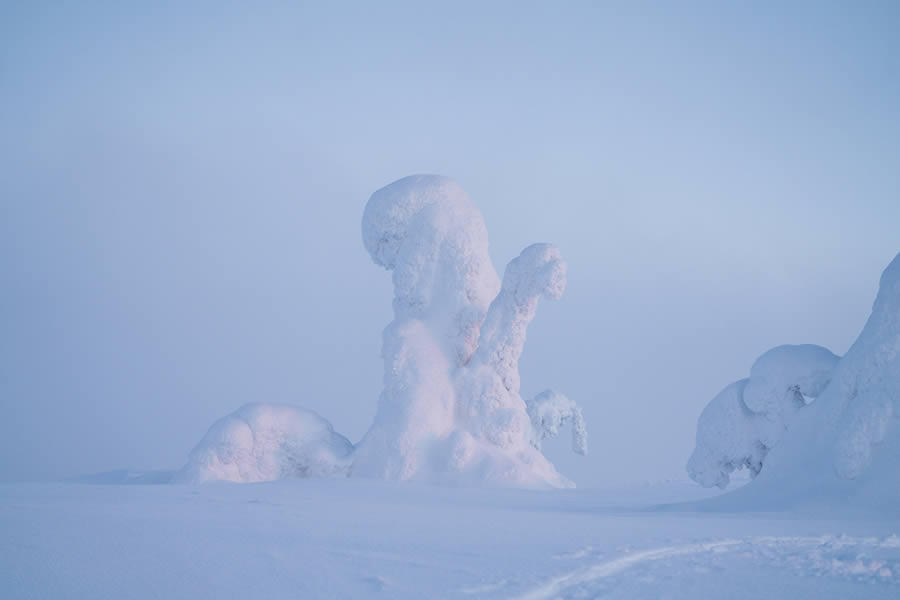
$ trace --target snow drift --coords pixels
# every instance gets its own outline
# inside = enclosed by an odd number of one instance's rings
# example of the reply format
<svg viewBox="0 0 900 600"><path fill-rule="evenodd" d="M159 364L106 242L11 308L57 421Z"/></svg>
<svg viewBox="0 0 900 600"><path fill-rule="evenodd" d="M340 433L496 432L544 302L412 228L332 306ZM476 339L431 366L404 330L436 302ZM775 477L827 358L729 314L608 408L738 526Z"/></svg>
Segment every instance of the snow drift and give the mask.
<svg viewBox="0 0 900 600"><path fill-rule="evenodd" d="M751 484L715 502L725 505L772 506L789 504L834 502L896 510L900 502L900 429L897 418L900 414L900 254L884 271L871 315L854 343L843 358L838 361L826 383L822 377L814 380L812 388L824 385L815 401L800 410L789 420L782 440L768 452L758 477ZM745 439L754 435L749 433L750 419L733 411L719 423L730 420L730 427L741 432ZM781 357L772 364L790 370L790 364ZM698 434L698 452L705 418L702 414ZM718 398L703 412L711 411ZM704 479L715 484L713 475ZM800 392L808 395L801 383Z"/></svg>
<svg viewBox="0 0 900 600"><path fill-rule="evenodd" d="M383 332L384 385L371 428L355 448L333 431L331 425L310 411L277 405L249 405L213 425L178 477L189 482L210 480L257 481L287 477L350 475L396 480L530 487L569 487L574 485L559 473L540 451L540 440L556 434L565 423L573 423L573 450L583 454L587 452L587 434L580 409L562 394L546 392L527 405L520 395L519 359L540 298L559 299L566 286L566 265L555 245L533 243L508 264L501 283L489 257L487 231L480 212L456 183L441 176L417 175L401 179L375 192L366 205L362 221L362 242L375 263L392 272L394 317Z"/></svg>
<svg viewBox="0 0 900 600"><path fill-rule="evenodd" d="M199 444L194 448L185 467L175 475L175 481L199 483L207 481L222 480L237 482L256 482L303 477L341 476L347 473L352 445L347 439L333 431L332 426L314 412L287 405L255 403L248 404L213 424Z"/></svg>

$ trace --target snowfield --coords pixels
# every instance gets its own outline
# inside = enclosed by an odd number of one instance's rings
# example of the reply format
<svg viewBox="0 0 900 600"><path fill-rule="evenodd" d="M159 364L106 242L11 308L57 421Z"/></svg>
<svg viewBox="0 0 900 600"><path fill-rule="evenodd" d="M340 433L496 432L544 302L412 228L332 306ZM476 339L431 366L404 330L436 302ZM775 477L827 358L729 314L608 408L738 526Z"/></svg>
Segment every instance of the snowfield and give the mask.
<svg viewBox="0 0 900 600"><path fill-rule="evenodd" d="M3 598L93 599L306 598L509 598L537 600L555 598L816 598L898 598L900 589L900 515L836 510L762 513L712 512L700 499L715 493L691 483L672 483L615 490L530 490L453 488L349 478L295 480L255 484L159 485L18 484L0 486L0 591ZM111 473L93 481L159 481L159 474Z"/></svg>
<svg viewBox="0 0 900 600"><path fill-rule="evenodd" d="M420 175L403 178L373 193L362 220L363 242L373 261L392 273L394 317L383 333L384 384L370 429L356 444L339 434L325 418L300 407L253 401L214 423L178 472L110 472L66 484L0 485L0 598L96 599L303 598L501 598L528 600L563 598L746 598L789 599L900 598L900 254L884 271L871 316L843 358L815 345L778 345L755 360L748 377L726 386L699 416L695 450L686 468L696 483L671 483L612 490L579 490L540 452L543 441L571 428L573 452L588 454L588 430L577 401L551 389L525 400L520 394L519 360L540 299L559 300L566 286L567 268L558 248L545 242L530 245L508 263L501 280L490 261L483 217L459 185L443 176ZM726 487L740 469L754 479L727 495L700 486Z"/></svg>

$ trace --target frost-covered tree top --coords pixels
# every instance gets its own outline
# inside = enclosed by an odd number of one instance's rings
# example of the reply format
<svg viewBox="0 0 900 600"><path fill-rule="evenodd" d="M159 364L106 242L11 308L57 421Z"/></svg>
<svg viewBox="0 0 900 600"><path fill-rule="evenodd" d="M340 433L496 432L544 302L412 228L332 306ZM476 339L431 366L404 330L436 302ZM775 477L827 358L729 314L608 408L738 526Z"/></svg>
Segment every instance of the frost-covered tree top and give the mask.
<svg viewBox="0 0 900 600"><path fill-rule="evenodd" d="M415 480L466 484L540 487L573 485L540 453L540 441L557 433L562 425L572 423L574 451L585 454L587 434L581 412L575 404L557 392L542 394L528 405L520 396L519 359L540 298L559 299L566 285L566 265L557 247L546 243L532 244L508 264L501 283L489 257L487 231L481 214L455 181L436 175L411 175L376 191L367 202L362 219L362 242L375 263L392 272L394 317L383 332L384 385L371 428L355 447L333 431L330 424L309 411L275 405L251 405L216 423L193 453L180 478L192 481L219 479L254 481L295 476L355 475L396 480Z"/></svg>
<svg viewBox="0 0 900 600"><path fill-rule="evenodd" d="M816 398L790 419L779 443L769 448L759 477L728 501L762 506L795 503L837 502L890 506L900 504L900 372L900 258L899 254L882 274L879 290L870 316L857 339L844 357L837 361L828 377L822 376L828 364L823 360L820 370L806 369L809 379L796 378L795 407ZM747 445L734 452L709 440L721 440L722 436L707 437L703 430L715 431L705 420L721 424L727 421L748 440L763 439L771 430L766 419L766 428L760 430L749 412L734 412L729 416L705 419L706 411L715 411L716 398L699 418L697 448L688 469L714 484L716 466L712 466L710 457L728 457L738 460L747 455ZM764 357L769 375L765 385L754 386L748 402L749 382L743 392L744 405L763 409L766 415L791 413L785 403L771 402L768 381L779 378L782 383L793 379L788 374L802 364L814 367L817 361L796 360L797 356L772 354Z"/></svg>

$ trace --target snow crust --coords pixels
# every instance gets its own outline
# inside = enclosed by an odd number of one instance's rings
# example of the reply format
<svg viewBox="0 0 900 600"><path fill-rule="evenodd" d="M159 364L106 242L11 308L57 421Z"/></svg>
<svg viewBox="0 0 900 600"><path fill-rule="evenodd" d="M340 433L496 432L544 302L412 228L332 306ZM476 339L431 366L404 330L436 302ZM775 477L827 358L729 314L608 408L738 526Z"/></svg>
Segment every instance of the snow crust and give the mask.
<svg viewBox="0 0 900 600"><path fill-rule="evenodd" d="M414 174L376 191L367 202L362 219L362 240L374 263L392 272L394 318L383 331L384 384L371 427L355 447L333 431L330 424L307 410L274 405L251 405L216 423L193 453L179 480L261 481L280 478L349 475L393 480L521 487L573 487L540 452L540 441L571 421L574 450L585 454L587 435L581 412L574 402L558 394L534 399L531 415L521 397L518 364L540 298L559 299L566 286L566 264L557 247L543 242L529 246L507 265L501 283L489 257L487 230L481 214L458 184L443 176Z"/></svg>
<svg viewBox="0 0 900 600"><path fill-rule="evenodd" d="M197 483L220 480L236 482L259 482L289 478L339 476L346 475L349 467L348 457L352 450L352 445L347 439L333 431L332 425L311 411L288 405L256 403L246 405L214 423L200 442L193 450L185 467L175 475L174 481Z"/></svg>
<svg viewBox="0 0 900 600"><path fill-rule="evenodd" d="M812 345L786 345L772 348L757 359L751 368L750 377L730 384L717 395L702 412L698 422L695 450L689 460L687 470L692 479L705 486L727 487L733 470L747 467L754 478L760 472L768 452L780 442L795 414L820 395L828 383L839 358L823 347Z"/></svg>
<svg viewBox="0 0 900 600"><path fill-rule="evenodd" d="M894 510L900 503L900 340L900 254L883 272L872 312L856 341L834 368L829 383L820 378L810 386L799 388L802 393L817 389L824 383L816 400L789 420L789 431L765 458L765 466L756 480L720 501L723 506L778 506L786 504L835 504ZM749 425L745 416L739 427ZM698 447L700 446L701 426L698 430ZM788 365L779 358L778 365Z"/></svg>

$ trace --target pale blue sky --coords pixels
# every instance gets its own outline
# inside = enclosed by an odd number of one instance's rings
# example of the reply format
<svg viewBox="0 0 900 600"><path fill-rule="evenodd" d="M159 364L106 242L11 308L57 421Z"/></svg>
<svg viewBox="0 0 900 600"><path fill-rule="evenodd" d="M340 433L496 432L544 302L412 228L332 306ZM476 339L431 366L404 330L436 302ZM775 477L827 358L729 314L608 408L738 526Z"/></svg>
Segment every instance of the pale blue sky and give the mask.
<svg viewBox="0 0 900 600"><path fill-rule="evenodd" d="M682 478L700 409L726 384L747 374L755 356L780 343L819 343L843 354L868 316L880 273L900 247L900 3L699 3L246 3L11 3L0 4L0 404L0 479L55 478L114 468L176 468L212 421L249 401L290 402L314 408L355 442L370 422L381 385L380 333L390 319L390 275L371 263L359 239L363 204L374 189L413 172L441 173L458 179L485 215L498 271L531 241L554 241L569 261L569 290L560 302L542 304L521 361L525 395L553 386L583 404L591 435L591 457L569 456L564 440L548 448L561 470L586 487L645 479Z"/></svg>

